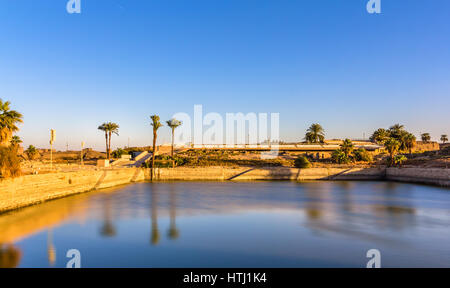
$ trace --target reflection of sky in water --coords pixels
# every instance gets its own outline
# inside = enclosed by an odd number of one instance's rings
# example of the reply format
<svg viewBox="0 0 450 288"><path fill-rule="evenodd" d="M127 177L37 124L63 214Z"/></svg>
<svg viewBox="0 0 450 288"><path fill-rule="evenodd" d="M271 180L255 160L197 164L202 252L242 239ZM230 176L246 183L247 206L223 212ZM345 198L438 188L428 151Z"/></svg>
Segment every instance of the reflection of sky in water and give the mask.
<svg viewBox="0 0 450 288"><path fill-rule="evenodd" d="M315 267L342 266L365 267L367 250L374 248L381 250L382 266L450 266L450 209L449 189L416 185L379 182L255 182L249 183L178 182L174 183L141 183L117 189L83 194L46 203L0 216L1 244L0 265L26 267L64 267L67 261L64 253L73 248L80 250L84 267L288 267Z"/></svg>

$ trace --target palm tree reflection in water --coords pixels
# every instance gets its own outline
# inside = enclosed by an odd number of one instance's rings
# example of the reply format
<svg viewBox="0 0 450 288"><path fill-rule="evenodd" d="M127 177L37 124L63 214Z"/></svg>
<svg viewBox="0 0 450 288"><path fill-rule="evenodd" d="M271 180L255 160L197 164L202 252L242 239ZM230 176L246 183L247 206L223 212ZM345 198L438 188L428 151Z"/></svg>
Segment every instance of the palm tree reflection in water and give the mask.
<svg viewBox="0 0 450 288"><path fill-rule="evenodd" d="M176 226L176 193L174 190L173 184L172 186L171 184L169 193L170 217L170 227L168 231L168 237L171 239L177 239L179 236L179 232Z"/></svg>
<svg viewBox="0 0 450 288"><path fill-rule="evenodd" d="M152 245L156 245L159 243L160 239L160 235L158 227L157 210L158 201L158 197L156 189L156 185L152 185L151 198L151 243Z"/></svg>
<svg viewBox="0 0 450 288"><path fill-rule="evenodd" d="M113 223L111 207L111 196L108 194L105 195L104 208L104 222L101 228L100 233L102 236L109 237L114 237L116 234L116 230Z"/></svg>
<svg viewBox="0 0 450 288"><path fill-rule="evenodd" d="M22 252L17 248L10 244L5 245L0 243L0 268L13 268L17 267L20 263Z"/></svg>
<svg viewBox="0 0 450 288"><path fill-rule="evenodd" d="M56 249L53 243L53 233L52 229L49 229L47 232L47 250L49 265L53 267L56 261Z"/></svg>

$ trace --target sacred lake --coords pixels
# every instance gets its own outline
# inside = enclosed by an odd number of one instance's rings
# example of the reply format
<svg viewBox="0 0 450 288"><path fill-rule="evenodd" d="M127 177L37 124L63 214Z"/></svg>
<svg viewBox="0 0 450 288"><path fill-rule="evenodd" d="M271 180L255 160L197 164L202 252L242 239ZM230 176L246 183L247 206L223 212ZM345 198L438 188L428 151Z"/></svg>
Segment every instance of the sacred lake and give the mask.
<svg viewBox="0 0 450 288"><path fill-rule="evenodd" d="M366 267L368 249L380 250L382 267L450 267L450 192L448 188L391 182L374 181L299 182L263 181L258 182L171 182L139 183L71 196L16 210L0 215L0 267L65 267L68 261L67 252L72 249L79 250L81 267Z"/></svg>

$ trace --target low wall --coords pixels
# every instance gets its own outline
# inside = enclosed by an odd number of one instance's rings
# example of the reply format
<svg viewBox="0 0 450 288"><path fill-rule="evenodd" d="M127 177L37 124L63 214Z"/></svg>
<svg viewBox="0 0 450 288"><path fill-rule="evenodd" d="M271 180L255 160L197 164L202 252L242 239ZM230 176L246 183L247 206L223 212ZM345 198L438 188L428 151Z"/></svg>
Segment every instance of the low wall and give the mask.
<svg viewBox="0 0 450 288"><path fill-rule="evenodd" d="M426 143L422 141L417 141L416 144L413 149L414 152L420 152L431 151L435 151L440 150L440 145L436 142L428 142Z"/></svg>
<svg viewBox="0 0 450 288"><path fill-rule="evenodd" d="M155 169L155 176L154 180L167 181L202 181L221 181L230 180L234 181L269 180L295 180L299 181L304 180L374 180L383 178L385 174L385 169L381 168L354 168L350 169L336 168L319 168L303 169L283 167L252 168L244 167L240 168L222 167L208 167L188 168L180 167L175 169L167 168L161 168Z"/></svg>
<svg viewBox="0 0 450 288"><path fill-rule="evenodd" d="M446 187L450 187L450 176L449 169L429 168L386 168L386 180L396 181L417 183L437 185Z"/></svg>
<svg viewBox="0 0 450 288"><path fill-rule="evenodd" d="M142 169L111 169L109 170L88 170L73 172L52 173L39 175L28 175L13 179L4 180L0 182L0 212L14 209L38 203L45 201L96 189L107 188L130 183L131 182L142 181L146 179L146 171Z"/></svg>
<svg viewBox="0 0 450 288"><path fill-rule="evenodd" d="M349 169L343 168L320 168L302 169L281 167L267 168L195 167L191 168L180 167L176 168L156 168L154 181L244 181L267 180L290 180L294 181L315 180L389 180L430 184L450 187L449 169L413 168L353 168ZM29 175L13 179L4 180L0 182L0 212L11 210L46 201L92 190L111 187L141 181L150 180L150 169L131 168L123 169L86 170L74 172L65 172L36 175Z"/></svg>

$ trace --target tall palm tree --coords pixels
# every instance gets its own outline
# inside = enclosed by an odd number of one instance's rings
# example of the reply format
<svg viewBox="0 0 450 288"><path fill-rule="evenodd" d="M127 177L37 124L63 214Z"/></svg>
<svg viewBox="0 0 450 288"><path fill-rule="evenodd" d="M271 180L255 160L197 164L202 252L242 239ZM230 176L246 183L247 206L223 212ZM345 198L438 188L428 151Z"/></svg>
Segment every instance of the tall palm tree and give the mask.
<svg viewBox="0 0 450 288"><path fill-rule="evenodd" d="M319 124L315 123L316 124L312 124L307 130L307 132L305 135L305 140L309 143L323 143L324 141L325 136L323 127Z"/></svg>
<svg viewBox="0 0 450 288"><path fill-rule="evenodd" d="M398 151L400 146L400 142L397 140L393 138L389 138L384 144L384 145L386 149L390 155L390 165L391 167L394 163L394 159L395 155Z"/></svg>
<svg viewBox="0 0 450 288"><path fill-rule="evenodd" d="M97 128L105 133L106 147L107 159L110 160L111 148L111 142L112 134L114 134L119 135L118 130L119 132L119 128L120 128L118 124L111 122L105 122Z"/></svg>
<svg viewBox="0 0 450 288"><path fill-rule="evenodd" d="M172 164L173 168L175 166L174 157L174 134L175 130L178 126L182 125L182 122L178 120L173 118L173 119L166 121L167 125L172 129L172 137L171 150L171 154L173 165Z"/></svg>
<svg viewBox="0 0 450 288"><path fill-rule="evenodd" d="M440 139L444 145L448 140L448 138L446 134L442 134Z"/></svg>
<svg viewBox="0 0 450 288"><path fill-rule="evenodd" d="M14 110L10 110L10 101L3 102L0 98L0 145L6 146L9 145L9 141L13 133L19 130L17 126L18 123L23 123L23 115L18 112Z"/></svg>
<svg viewBox="0 0 450 288"><path fill-rule="evenodd" d="M341 145L340 147L341 149L344 153L347 158L354 149L354 146L351 140L349 139L345 139Z"/></svg>
<svg viewBox="0 0 450 288"><path fill-rule="evenodd" d="M152 163L152 176L153 178L154 165L156 150L157 131L159 128L163 126L164 125L160 123L160 117L157 115L152 115L150 117L152 121L151 125L153 126L153 144Z"/></svg>
<svg viewBox="0 0 450 288"><path fill-rule="evenodd" d="M424 143L428 143L431 139L431 137L429 133L423 133L422 135L421 133L421 138Z"/></svg>
<svg viewBox="0 0 450 288"><path fill-rule="evenodd" d="M109 158L108 140L108 133L106 129L106 123L104 123L97 128L97 129L103 131L105 134L106 150L108 160Z"/></svg>
<svg viewBox="0 0 450 288"><path fill-rule="evenodd" d="M412 155L412 150L416 144L416 138L413 134L409 133L408 134L404 139L406 148L408 149L410 155L411 153Z"/></svg>

